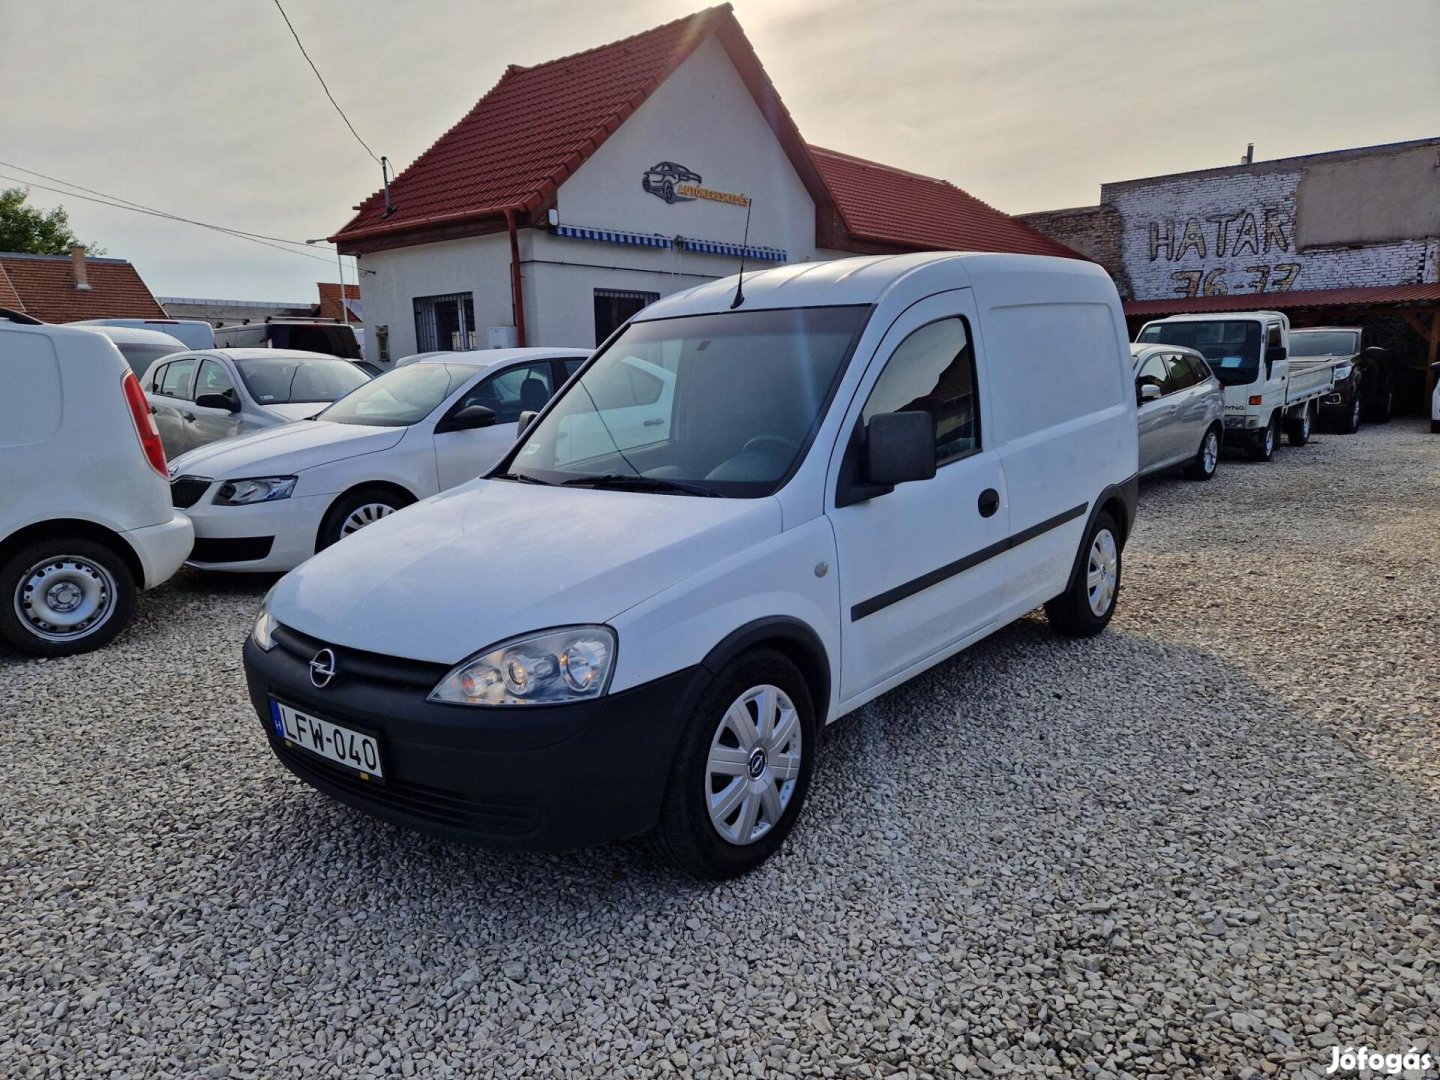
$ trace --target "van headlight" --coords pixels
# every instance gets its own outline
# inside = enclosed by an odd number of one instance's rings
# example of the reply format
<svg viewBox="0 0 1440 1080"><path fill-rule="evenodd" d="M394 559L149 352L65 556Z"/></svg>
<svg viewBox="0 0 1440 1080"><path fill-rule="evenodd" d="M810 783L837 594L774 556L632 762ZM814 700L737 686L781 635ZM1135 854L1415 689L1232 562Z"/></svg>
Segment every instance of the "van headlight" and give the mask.
<svg viewBox="0 0 1440 1080"><path fill-rule="evenodd" d="M289 498L295 488L297 476L278 476L274 477L250 478L227 481L220 486L213 500L216 505L246 505Z"/></svg>
<svg viewBox="0 0 1440 1080"><path fill-rule="evenodd" d="M269 603L275 587L272 587L263 600L257 613L252 631L252 637L258 647L267 652L271 650L275 645L273 634L278 624L269 612Z"/></svg>
<svg viewBox="0 0 1440 1080"><path fill-rule="evenodd" d="M479 706L550 704L592 699L601 696L609 686L616 649L616 636L611 628L597 624L559 629L512 639L469 659L452 669L428 696L430 701Z"/></svg>

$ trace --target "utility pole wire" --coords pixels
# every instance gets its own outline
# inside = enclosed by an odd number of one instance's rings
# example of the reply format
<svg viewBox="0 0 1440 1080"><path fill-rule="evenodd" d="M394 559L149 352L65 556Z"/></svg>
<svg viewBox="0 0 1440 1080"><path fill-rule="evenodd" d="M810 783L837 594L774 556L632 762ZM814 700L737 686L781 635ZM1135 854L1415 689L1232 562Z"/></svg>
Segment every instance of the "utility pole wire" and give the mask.
<svg viewBox="0 0 1440 1080"><path fill-rule="evenodd" d="M78 199L133 212L194 225L265 246L284 253L317 260L328 264L328 258L280 246L284 243L296 243L292 241L283 241L277 243L235 230L133 205L79 194L16 177L0 174L1 180L53 192L69 198Z"/></svg>
<svg viewBox="0 0 1440 1080"><path fill-rule="evenodd" d="M332 105L345 123L356 140L376 163L380 165L380 160L360 136L330 91L323 77L309 55L279 0L274 0L275 5L306 61L316 76Z"/></svg>
<svg viewBox="0 0 1440 1080"><path fill-rule="evenodd" d="M116 208L130 209L215 230L245 238L309 248L304 242L220 226L183 217L117 196L58 178L8 162L0 160L0 167L13 169L71 188L110 200L110 205L125 204ZM12 181L77 198L84 197L19 178L7 178Z"/></svg>

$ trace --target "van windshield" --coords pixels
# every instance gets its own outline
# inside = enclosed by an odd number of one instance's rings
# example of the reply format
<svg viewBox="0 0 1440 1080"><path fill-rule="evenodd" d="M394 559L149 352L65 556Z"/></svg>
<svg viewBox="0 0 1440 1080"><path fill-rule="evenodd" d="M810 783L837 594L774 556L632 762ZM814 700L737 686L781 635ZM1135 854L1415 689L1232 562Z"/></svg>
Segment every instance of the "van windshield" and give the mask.
<svg viewBox="0 0 1440 1080"><path fill-rule="evenodd" d="M1242 385L1254 382L1258 376L1261 350L1262 328L1259 322L1243 320L1189 321L1160 321L1145 327L1138 340L1142 344L1160 343L1191 348L1201 353L1220 382L1227 385Z"/></svg>
<svg viewBox="0 0 1440 1080"><path fill-rule="evenodd" d="M870 309L864 305L730 312L632 323L569 384L541 421L529 432L507 466L509 477L546 483L752 498L772 494L788 478L811 441Z"/></svg>
<svg viewBox="0 0 1440 1080"><path fill-rule="evenodd" d="M352 392L318 415L317 420L359 425L398 427L413 425L429 415L466 382L476 377L477 369L471 366L436 363L417 363L385 372Z"/></svg>
<svg viewBox="0 0 1440 1080"><path fill-rule="evenodd" d="M252 399L261 406L292 403L331 402L371 380L367 374L343 359L260 358L236 360L235 365Z"/></svg>

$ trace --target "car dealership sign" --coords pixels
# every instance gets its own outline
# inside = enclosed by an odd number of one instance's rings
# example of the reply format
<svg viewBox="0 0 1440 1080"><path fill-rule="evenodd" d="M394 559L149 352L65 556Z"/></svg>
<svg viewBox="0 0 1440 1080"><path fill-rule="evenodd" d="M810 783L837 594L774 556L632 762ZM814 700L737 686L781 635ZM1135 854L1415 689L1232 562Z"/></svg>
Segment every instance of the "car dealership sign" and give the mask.
<svg viewBox="0 0 1440 1080"><path fill-rule="evenodd" d="M701 175L684 166L672 161L660 161L642 174L642 189L671 204L699 199L748 207L751 199L745 195L719 191L700 186L703 180Z"/></svg>

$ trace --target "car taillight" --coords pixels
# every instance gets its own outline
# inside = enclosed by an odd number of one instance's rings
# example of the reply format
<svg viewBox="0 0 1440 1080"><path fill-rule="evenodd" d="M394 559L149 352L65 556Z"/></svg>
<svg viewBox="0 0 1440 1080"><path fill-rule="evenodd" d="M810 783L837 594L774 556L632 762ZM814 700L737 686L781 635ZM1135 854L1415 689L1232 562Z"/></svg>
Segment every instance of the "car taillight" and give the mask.
<svg viewBox="0 0 1440 1080"><path fill-rule="evenodd" d="M143 450L149 464L162 477L168 479L167 464L164 450L150 405L134 373L127 371L122 381L123 392Z"/></svg>

